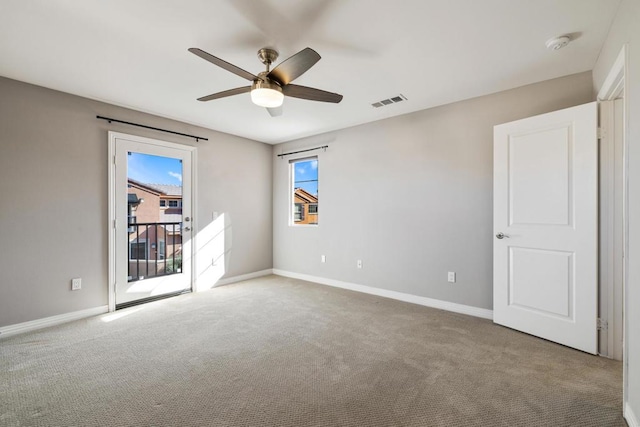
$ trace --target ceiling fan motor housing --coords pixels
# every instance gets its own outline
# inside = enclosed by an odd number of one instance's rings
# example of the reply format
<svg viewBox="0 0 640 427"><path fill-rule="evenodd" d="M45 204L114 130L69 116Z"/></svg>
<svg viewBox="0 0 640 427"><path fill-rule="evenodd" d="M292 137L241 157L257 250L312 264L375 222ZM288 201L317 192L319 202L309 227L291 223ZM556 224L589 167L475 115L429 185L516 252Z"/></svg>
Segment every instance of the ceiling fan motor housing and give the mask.
<svg viewBox="0 0 640 427"><path fill-rule="evenodd" d="M258 74L259 78L253 81L252 90L259 89L271 89L280 92L282 92L281 86L275 81L270 79L266 76L267 72L262 72Z"/></svg>

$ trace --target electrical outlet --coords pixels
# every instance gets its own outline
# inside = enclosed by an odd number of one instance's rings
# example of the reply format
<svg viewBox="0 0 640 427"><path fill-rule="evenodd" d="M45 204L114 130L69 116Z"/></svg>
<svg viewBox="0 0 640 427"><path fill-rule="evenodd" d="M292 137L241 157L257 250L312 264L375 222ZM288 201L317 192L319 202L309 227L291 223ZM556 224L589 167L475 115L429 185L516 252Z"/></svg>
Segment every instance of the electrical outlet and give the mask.
<svg viewBox="0 0 640 427"><path fill-rule="evenodd" d="M321 263L326 263L326 257L325 255L321 255Z"/></svg>
<svg viewBox="0 0 640 427"><path fill-rule="evenodd" d="M454 272L448 272L448 282L453 283L457 282L456 281L456 273Z"/></svg>
<svg viewBox="0 0 640 427"><path fill-rule="evenodd" d="M357 260L357 267L358 269L362 269L363 268L363 264L362 260Z"/></svg>
<svg viewBox="0 0 640 427"><path fill-rule="evenodd" d="M81 278L74 278L73 280L72 278L71 289L73 291L80 290L81 288Z"/></svg>

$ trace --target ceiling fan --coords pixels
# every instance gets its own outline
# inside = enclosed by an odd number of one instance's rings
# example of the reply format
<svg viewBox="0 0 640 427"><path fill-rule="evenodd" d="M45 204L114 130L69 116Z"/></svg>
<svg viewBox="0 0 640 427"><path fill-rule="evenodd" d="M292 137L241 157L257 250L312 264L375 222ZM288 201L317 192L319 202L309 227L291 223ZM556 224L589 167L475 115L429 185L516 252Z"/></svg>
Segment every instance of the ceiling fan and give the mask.
<svg viewBox="0 0 640 427"><path fill-rule="evenodd" d="M266 65L266 71L260 72L257 76L234 65L197 48L188 48L190 52L220 67L252 82L250 86L239 87L198 98L199 101L208 101L244 93L251 92L251 99L255 104L266 108L273 117L282 114L281 106L285 96L315 101L338 103L343 99L342 95L304 86L291 84L291 82L302 75L321 59L320 55L311 48L306 48L290 57L270 71L270 66L278 58L278 51L268 48L263 48L258 51L258 56L261 62Z"/></svg>

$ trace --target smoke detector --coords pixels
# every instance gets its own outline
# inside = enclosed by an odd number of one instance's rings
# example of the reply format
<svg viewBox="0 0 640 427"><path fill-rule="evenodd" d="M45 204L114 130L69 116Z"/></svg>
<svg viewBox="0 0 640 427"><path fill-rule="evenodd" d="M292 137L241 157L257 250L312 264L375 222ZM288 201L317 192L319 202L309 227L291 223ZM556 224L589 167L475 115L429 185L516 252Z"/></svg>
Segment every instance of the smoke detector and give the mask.
<svg viewBox="0 0 640 427"><path fill-rule="evenodd" d="M561 37L556 37L548 40L546 43L546 47L551 50L558 50L568 45L571 40L570 37L566 36L559 36Z"/></svg>

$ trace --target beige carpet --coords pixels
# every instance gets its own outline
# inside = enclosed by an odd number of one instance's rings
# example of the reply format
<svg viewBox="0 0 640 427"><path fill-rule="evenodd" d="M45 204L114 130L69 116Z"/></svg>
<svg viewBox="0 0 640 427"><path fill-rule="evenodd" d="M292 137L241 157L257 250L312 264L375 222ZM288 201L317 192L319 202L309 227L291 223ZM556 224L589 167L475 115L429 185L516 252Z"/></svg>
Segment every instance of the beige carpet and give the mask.
<svg viewBox="0 0 640 427"><path fill-rule="evenodd" d="M621 363L586 354L495 325L489 321L285 278L271 276L195 294L189 294L102 316L0 340L0 426L509 426L625 426L621 413Z"/></svg>

